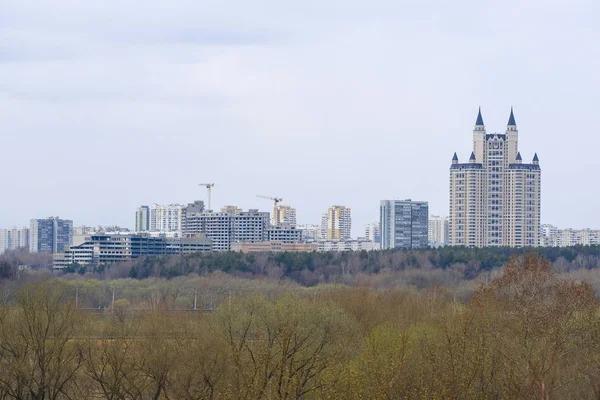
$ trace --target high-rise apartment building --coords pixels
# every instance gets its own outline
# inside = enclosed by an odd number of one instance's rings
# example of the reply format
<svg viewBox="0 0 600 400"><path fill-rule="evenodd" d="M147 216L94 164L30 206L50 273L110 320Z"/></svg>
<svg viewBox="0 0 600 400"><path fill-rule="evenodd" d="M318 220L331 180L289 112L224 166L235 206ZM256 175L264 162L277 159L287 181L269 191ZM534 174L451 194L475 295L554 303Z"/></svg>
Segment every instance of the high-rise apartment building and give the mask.
<svg viewBox="0 0 600 400"><path fill-rule="evenodd" d="M351 239L351 209L347 207L338 205L334 205L329 208L327 214L324 214L322 218L322 240L347 239Z"/></svg>
<svg viewBox="0 0 600 400"><path fill-rule="evenodd" d="M380 222L374 222L366 225L365 224L364 233L364 239L370 242L380 243L381 241L381 227Z"/></svg>
<svg viewBox="0 0 600 400"><path fill-rule="evenodd" d="M290 206L286 205L278 205L274 208L273 221L273 225L277 226L279 225L283 225L296 226L296 209Z"/></svg>
<svg viewBox="0 0 600 400"><path fill-rule="evenodd" d="M29 247L29 228L11 228L9 229L0 229L0 254L2 254L8 250L14 250L20 248L25 248Z"/></svg>
<svg viewBox="0 0 600 400"><path fill-rule="evenodd" d="M31 219L29 243L30 252L49 252L55 253L67 251L72 242L73 220L63 220L56 217L52 217L45 219Z"/></svg>
<svg viewBox="0 0 600 400"><path fill-rule="evenodd" d="M390 249L407 249L428 247L428 203L424 201L413 201L409 199L407 200L382 200L380 206L381 242L381 247L383 250Z"/></svg>
<svg viewBox="0 0 600 400"><path fill-rule="evenodd" d="M443 246L448 244L448 217L442 217L433 215L429 217L428 226L428 241L431 246Z"/></svg>
<svg viewBox="0 0 600 400"><path fill-rule="evenodd" d="M150 231L150 207L146 205L142 205L137 209L136 213L135 228L135 232L145 232Z"/></svg>
<svg viewBox="0 0 600 400"><path fill-rule="evenodd" d="M226 206L217 212L210 210L201 209L193 204L188 205L185 211L184 234L192 234L203 233L212 240L212 248L216 251L229 251L231 248L231 244L236 242L253 243L262 242L268 240L268 230L271 215L267 212L260 212L256 209L252 209L245 211L234 206Z"/></svg>
<svg viewBox="0 0 600 400"><path fill-rule="evenodd" d="M487 133L480 110L473 131L473 149L468 163L460 163L455 152L450 169L450 186L449 241L450 245L461 245L470 247L501 246L519 247L528 246L540 246L540 207L541 173L537 154L533 155L532 164L524 164L518 148L518 132L512 108L505 133Z"/></svg>
<svg viewBox="0 0 600 400"><path fill-rule="evenodd" d="M163 205L153 204L150 208L150 216L149 227L151 232L182 232L182 219L184 206L179 204Z"/></svg>

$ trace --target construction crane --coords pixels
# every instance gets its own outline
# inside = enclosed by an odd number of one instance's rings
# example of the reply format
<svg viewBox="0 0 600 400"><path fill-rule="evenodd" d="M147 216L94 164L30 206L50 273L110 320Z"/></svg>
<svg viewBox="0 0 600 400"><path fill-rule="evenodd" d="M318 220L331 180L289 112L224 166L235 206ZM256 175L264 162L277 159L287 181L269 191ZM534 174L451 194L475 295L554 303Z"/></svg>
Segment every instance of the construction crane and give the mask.
<svg viewBox="0 0 600 400"><path fill-rule="evenodd" d="M257 197L265 199L272 200L274 203L273 214L271 219L271 223L276 226L276 219L277 207L279 203L283 201L283 198L273 197L271 196L257 195Z"/></svg>
<svg viewBox="0 0 600 400"><path fill-rule="evenodd" d="M274 207L276 208L278 204L279 203L283 201L283 198L274 197L261 195L257 195L257 197L265 199L268 199L274 201Z"/></svg>
<svg viewBox="0 0 600 400"><path fill-rule="evenodd" d="M213 183L200 183L202 184L198 184L198 186L203 186L207 188L208 196L208 210L212 210L211 205L211 191L215 184Z"/></svg>

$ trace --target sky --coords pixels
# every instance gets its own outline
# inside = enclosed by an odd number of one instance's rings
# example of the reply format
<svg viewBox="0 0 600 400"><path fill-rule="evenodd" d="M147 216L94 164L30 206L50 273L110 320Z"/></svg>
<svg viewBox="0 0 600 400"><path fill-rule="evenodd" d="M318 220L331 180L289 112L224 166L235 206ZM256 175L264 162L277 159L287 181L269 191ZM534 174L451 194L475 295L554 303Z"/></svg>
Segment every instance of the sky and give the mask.
<svg viewBox="0 0 600 400"><path fill-rule="evenodd" d="M599 229L600 107L600 3L596 0L459 1L341 0L268 1L156 0L1 0L0 5L0 160L2 164L0 195L0 227L26 226L31 218L55 216L74 220L75 225L119 225L133 229L136 209L141 204L185 203L206 199L206 190L196 184L214 181L213 208L232 205L269 211L273 205L256 194L283 197L284 203L297 207L298 223L320 223L320 217L333 203L352 207L354 237L361 234L365 224L379 219L379 202L383 199L428 200L431 214L448 215L449 168L454 151L466 162L472 148L472 128L480 105L488 132L504 132L512 105L519 130L519 147L525 163L538 153L542 170L542 221L563 227Z"/></svg>

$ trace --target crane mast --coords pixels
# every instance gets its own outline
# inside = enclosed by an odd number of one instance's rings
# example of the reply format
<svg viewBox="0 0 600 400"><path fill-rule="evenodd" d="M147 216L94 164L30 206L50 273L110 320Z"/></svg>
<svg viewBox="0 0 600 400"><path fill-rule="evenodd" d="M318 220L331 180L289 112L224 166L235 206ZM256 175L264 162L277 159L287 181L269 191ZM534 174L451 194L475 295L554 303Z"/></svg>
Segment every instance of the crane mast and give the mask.
<svg viewBox="0 0 600 400"><path fill-rule="evenodd" d="M200 183L202 184L198 184L198 186L202 186L207 188L208 198L208 210L212 210L211 205L211 191L215 184L213 183Z"/></svg>

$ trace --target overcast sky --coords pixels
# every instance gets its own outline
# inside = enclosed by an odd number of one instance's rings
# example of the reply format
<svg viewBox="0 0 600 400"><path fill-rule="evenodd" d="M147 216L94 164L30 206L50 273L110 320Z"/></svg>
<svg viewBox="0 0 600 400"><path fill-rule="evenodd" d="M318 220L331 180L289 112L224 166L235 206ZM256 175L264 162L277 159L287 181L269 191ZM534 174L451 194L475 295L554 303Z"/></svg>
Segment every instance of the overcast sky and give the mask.
<svg viewBox="0 0 600 400"><path fill-rule="evenodd" d="M504 131L512 104L519 130L520 151L527 163L537 151L542 169L542 221L563 227L600 228L598 171L600 138L600 3L596 0L475 1L321 0L286 1L126 0L0 0L0 160L2 164L0 227L28 225L30 219L55 215L73 220L76 225L116 224L133 228L135 208L140 204L183 203L206 198L205 190L195 184L214 181L213 209L229 204L268 211L272 203L255 197L259 194L278 196L297 208L298 223L319 223L321 214L333 203L352 207L354 236L360 234L365 223L378 220L380 199L427 200L432 214L448 215L448 170L454 150L464 162L469 158L477 109L480 105L488 132Z"/></svg>

